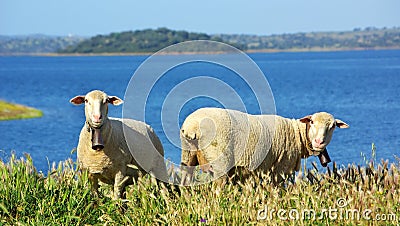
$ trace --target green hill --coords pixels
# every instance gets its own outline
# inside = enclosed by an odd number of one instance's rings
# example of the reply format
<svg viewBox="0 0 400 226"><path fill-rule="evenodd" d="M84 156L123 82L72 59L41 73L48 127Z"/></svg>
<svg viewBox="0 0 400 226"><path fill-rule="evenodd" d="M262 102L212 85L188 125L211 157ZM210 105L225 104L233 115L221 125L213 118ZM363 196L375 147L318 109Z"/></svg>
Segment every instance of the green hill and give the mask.
<svg viewBox="0 0 400 226"><path fill-rule="evenodd" d="M208 35L204 33L198 33L183 31L177 31L164 28L159 28L154 30L150 29L112 33L108 35L98 35L82 42L75 46L71 46L65 49L59 51L59 53L142 53L155 52L165 47L185 41L196 40L209 40L223 42L221 38ZM240 48L244 47L244 45L236 45L236 47ZM235 45L234 43L230 43L231 45ZM218 49L214 50L218 52Z"/></svg>

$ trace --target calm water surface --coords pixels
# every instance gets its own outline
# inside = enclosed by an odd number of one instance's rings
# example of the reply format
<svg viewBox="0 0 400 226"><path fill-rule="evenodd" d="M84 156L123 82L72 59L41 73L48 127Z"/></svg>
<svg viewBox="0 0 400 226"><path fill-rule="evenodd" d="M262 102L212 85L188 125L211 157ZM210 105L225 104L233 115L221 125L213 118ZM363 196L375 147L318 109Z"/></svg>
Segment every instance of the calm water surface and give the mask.
<svg viewBox="0 0 400 226"><path fill-rule="evenodd" d="M340 164L354 163L359 164L364 161L360 153L365 153L367 158L371 158L371 144L375 143L378 160L382 158L396 161L394 155L400 156L400 50L390 51L364 51L297 53L259 53L250 55L267 77L274 95L277 114L291 118L298 118L319 111L327 111L348 123L350 128L336 131L328 149L332 159ZM84 120L83 108L71 105L68 100L76 95L84 94L93 89L105 90L108 94L124 97L125 90L134 72L147 56L61 57L24 57L0 57L0 99L31 106L42 110L44 114L43 118L8 121L0 121L0 157L5 160L15 151L18 155L29 153L38 169L47 171L49 162L65 160L70 157L76 160L76 154L71 152L77 145L79 132ZM149 111L159 112L159 104L169 87L173 87L180 76L199 76L205 74L217 74L238 87L242 86L243 81L239 81L236 76L230 76L228 70L221 70L212 65L202 64L178 68L170 78L166 76L158 85L165 89L155 89L156 94L152 97ZM180 162L180 151L166 137L160 122L159 113L147 118L146 122L155 128L165 147L166 156L176 163ZM196 108L207 106L221 106L218 102L205 98L198 98L186 105L179 117L179 123L183 122L184 117ZM249 112L256 113L253 95L244 87L242 91L238 91L246 103ZM120 117L123 109L119 107L110 107L109 116Z"/></svg>

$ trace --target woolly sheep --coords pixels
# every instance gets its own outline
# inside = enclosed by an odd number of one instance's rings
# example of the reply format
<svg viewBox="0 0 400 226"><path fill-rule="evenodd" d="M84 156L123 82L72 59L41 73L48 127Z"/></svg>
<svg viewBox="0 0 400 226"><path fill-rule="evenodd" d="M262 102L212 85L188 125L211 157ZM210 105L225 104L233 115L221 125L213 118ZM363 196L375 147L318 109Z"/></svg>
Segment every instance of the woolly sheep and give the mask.
<svg viewBox="0 0 400 226"><path fill-rule="evenodd" d="M92 191L98 196L98 180L108 184L113 184L113 198L117 199L122 197L126 186L133 183L133 178L137 180L138 170L151 173L161 180L166 181L167 179L166 167L163 160L164 151L161 142L151 127L143 122L138 121L131 119L108 118L108 104L119 105L123 103L121 99L115 96L109 96L105 93L98 90L94 90L85 95L76 96L69 101L76 105L85 104L85 111L86 121L80 133L77 151L78 162L81 169L88 171L90 181L92 185Z"/></svg>
<svg viewBox="0 0 400 226"><path fill-rule="evenodd" d="M325 167L329 159L326 148L331 139L335 127L342 128L349 128L346 123L325 112L321 112L306 116L298 120L290 119L275 115L252 115L233 110L214 108L201 108L189 115L185 120L181 128L180 134L182 149L181 161L182 173L182 185L188 184L192 179L194 165L199 165L203 171L212 173L214 178L220 178L215 182L222 185L236 172L241 173L242 179L248 177L251 173L258 172L269 173L275 183L281 180L280 176L290 174L300 169L301 158L306 158L313 155L320 156L321 163ZM321 160L324 157L328 159Z"/></svg>

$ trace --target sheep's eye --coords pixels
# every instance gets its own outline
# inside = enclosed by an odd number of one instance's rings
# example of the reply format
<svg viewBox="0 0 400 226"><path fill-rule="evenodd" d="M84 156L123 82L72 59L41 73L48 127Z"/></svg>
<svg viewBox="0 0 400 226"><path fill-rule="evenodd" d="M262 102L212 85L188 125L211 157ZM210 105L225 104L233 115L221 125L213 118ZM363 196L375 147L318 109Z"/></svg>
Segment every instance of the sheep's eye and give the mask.
<svg viewBox="0 0 400 226"><path fill-rule="evenodd" d="M311 120L310 119L310 124L314 124L315 123Z"/></svg>
<svg viewBox="0 0 400 226"><path fill-rule="evenodd" d="M87 99L83 100L86 102L84 103L88 103L88 100Z"/></svg>

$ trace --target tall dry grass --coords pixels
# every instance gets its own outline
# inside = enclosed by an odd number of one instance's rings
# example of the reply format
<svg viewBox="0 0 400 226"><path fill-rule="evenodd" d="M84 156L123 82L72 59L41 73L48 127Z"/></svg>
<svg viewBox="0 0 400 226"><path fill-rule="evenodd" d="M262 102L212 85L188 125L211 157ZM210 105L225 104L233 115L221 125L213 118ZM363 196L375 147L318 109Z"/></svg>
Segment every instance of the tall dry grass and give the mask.
<svg viewBox="0 0 400 226"><path fill-rule="evenodd" d="M9 225L25 224L36 225L152 225L156 224L177 225L357 225L361 224L374 225L398 225L400 217L400 164L382 161L378 164L371 162L364 166L349 165L339 168L334 165L325 172L319 172L317 167L298 173L294 181L290 179L280 186L272 186L264 176L254 178L245 184L227 184L217 196L212 184L192 187L154 186L148 176L140 177L136 184L128 187L126 200L113 201L109 197L111 186L102 186L101 191L104 196L95 199L91 194L86 174L79 172L73 160L68 160L53 166L47 175L36 170L29 155L18 159L13 154L7 162L0 162L0 224Z"/></svg>

